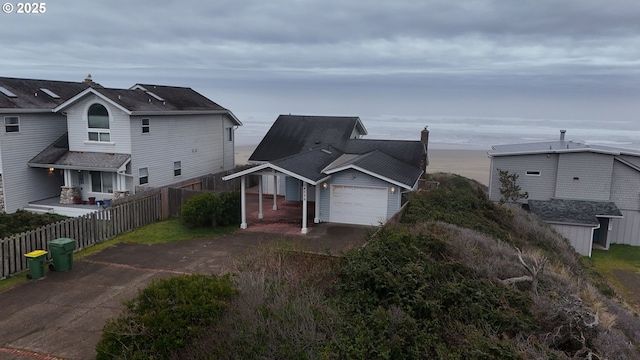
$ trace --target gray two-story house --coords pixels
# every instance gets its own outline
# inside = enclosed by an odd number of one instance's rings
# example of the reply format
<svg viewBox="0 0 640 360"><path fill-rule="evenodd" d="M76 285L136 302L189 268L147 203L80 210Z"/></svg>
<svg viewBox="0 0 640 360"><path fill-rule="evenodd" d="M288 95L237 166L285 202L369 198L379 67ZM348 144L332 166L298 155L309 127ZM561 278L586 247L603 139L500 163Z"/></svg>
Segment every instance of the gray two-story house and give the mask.
<svg viewBox="0 0 640 360"><path fill-rule="evenodd" d="M0 114L3 124L0 140L0 173L2 177L2 196L5 212L11 212L28 207L30 202L58 197L63 204L111 199L135 193L146 188L164 186L203 175L232 169L234 165L234 130L242 124L233 113L189 88L181 87L138 84L128 89L105 88L94 82L89 77L82 82L70 82L8 78L0 78Z"/></svg>
<svg viewBox="0 0 640 360"><path fill-rule="evenodd" d="M607 250L610 244L627 244L640 247L640 151L614 147L594 145L566 140L563 129L558 141L493 146L488 153L491 159L491 170L489 191L491 200L497 201L501 198L500 189L499 170L508 171L519 175L517 182L523 192L528 192L528 199L523 199L523 204L566 237L580 255L590 256L594 245Z"/></svg>

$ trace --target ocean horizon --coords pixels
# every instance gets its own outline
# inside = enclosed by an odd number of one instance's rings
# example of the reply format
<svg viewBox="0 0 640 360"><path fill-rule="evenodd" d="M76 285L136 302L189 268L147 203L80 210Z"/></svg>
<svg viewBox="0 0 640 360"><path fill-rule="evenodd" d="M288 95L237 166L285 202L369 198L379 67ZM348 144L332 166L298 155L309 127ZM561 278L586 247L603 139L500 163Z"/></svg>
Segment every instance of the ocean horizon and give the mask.
<svg viewBox="0 0 640 360"><path fill-rule="evenodd" d="M551 141L559 139L561 129L566 130L566 139L578 142L640 150L640 127L636 121L606 121L551 119L469 117L437 116L406 116L381 115L377 116L359 116L368 132L366 139L420 140L420 131L426 126L430 132L429 146L434 149L489 150L493 145L534 142ZM255 145L259 143L277 117L263 114L248 114L240 118L244 125L236 130L236 145Z"/></svg>

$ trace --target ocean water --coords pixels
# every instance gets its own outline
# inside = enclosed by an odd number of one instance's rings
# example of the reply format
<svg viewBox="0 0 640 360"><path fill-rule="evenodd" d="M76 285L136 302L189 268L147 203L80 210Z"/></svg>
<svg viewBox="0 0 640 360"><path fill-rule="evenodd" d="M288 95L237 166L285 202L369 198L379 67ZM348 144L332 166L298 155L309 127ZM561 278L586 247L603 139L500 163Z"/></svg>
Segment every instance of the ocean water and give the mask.
<svg viewBox="0 0 640 360"><path fill-rule="evenodd" d="M439 149L457 149L490 150L492 145L546 141L550 141L559 139L561 129L567 130L565 139L595 144L640 150L640 121L599 121L550 119L500 118L431 116L403 116L382 115L378 116L364 116L360 117L368 132L367 139L419 140L421 130L427 125L430 132L430 148ZM256 114L239 115L244 125L236 131L236 145L253 145L258 144L278 115Z"/></svg>

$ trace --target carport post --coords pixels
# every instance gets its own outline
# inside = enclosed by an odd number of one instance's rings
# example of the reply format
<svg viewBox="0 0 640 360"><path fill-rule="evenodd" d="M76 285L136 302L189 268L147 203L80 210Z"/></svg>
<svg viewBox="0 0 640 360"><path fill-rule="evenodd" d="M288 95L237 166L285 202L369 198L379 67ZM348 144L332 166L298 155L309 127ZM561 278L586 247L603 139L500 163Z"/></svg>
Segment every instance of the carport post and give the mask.
<svg viewBox="0 0 640 360"><path fill-rule="evenodd" d="M302 224L301 234L305 234L308 232L307 225L307 213L308 211L307 206L308 208L307 199L307 183L303 181L302 192L303 205Z"/></svg>
<svg viewBox="0 0 640 360"><path fill-rule="evenodd" d="M277 179L277 175L274 175L273 180L274 187L273 190L273 202L274 200L273 206L273 210L278 210L277 203L277 192L278 188Z"/></svg>
<svg viewBox="0 0 640 360"><path fill-rule="evenodd" d="M320 216L319 218L320 212L320 185L316 183L315 188L315 210L314 223L320 223Z"/></svg>
<svg viewBox="0 0 640 360"><path fill-rule="evenodd" d="M244 176L241 176L241 221L240 228L242 229L246 229L247 227L246 214L246 175L242 175Z"/></svg>
<svg viewBox="0 0 640 360"><path fill-rule="evenodd" d="M263 202L262 195L263 197L262 180L262 176L259 176L259 210L258 217L259 219L263 219L264 218L263 211Z"/></svg>

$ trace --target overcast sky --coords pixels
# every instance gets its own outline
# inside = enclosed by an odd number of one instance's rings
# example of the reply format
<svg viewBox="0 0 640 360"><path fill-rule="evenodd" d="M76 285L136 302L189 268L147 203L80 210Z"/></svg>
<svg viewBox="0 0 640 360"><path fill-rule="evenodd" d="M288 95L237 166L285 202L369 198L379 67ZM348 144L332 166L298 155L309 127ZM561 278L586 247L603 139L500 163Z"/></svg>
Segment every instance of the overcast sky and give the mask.
<svg viewBox="0 0 640 360"><path fill-rule="evenodd" d="M303 0L119 1L47 1L45 14L17 14L17 1L8 0L15 7L11 13L0 13L0 76L80 81L90 72L94 80L107 87L129 87L138 82L191 87L236 113L242 120L246 113L276 114L283 113L374 116L383 115L504 117L603 120L632 120L640 117L640 1L636 0L519 0L439 1L395 0Z"/></svg>

